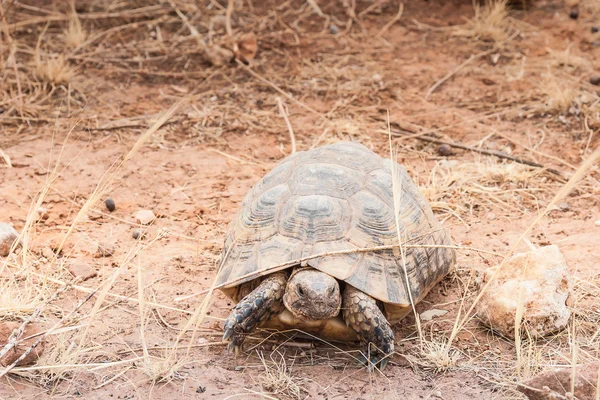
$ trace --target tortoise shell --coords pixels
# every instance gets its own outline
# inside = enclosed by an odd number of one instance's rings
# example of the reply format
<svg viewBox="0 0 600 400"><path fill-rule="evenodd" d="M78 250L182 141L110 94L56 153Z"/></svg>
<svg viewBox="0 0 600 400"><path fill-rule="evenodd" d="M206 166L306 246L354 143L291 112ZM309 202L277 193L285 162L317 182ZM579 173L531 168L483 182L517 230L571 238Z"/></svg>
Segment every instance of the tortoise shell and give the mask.
<svg viewBox="0 0 600 400"><path fill-rule="evenodd" d="M221 257L221 267L216 283L232 298L236 286L266 273L275 267L298 260L309 259L297 263L315 268L353 286L382 302L390 322L402 318L410 309L407 283L415 303L422 299L432 287L448 273L455 260L453 248L433 246L451 244L450 235L435 218L430 206L413 181L399 164L383 158L360 144L349 142L339 142L333 144L294 154L281 161L247 193L237 214L231 222ZM404 244L425 246L404 248L403 255L398 246L398 234ZM367 249L382 246L389 248L377 250Z"/></svg>

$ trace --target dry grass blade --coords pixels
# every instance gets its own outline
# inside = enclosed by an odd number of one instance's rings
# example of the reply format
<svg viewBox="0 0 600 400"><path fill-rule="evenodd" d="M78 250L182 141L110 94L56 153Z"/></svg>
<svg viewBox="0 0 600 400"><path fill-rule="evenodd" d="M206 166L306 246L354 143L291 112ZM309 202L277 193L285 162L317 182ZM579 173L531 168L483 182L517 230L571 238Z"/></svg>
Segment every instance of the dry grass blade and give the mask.
<svg viewBox="0 0 600 400"><path fill-rule="evenodd" d="M280 98L277 98L278 105L280 114L284 119L290 135L291 147L291 152L293 155L296 151L296 142L294 132L290 122L286 111Z"/></svg>
<svg viewBox="0 0 600 400"><path fill-rule="evenodd" d="M389 28L399 21L402 16L404 8L404 3L400 3L398 10L395 16L386 24L383 27L376 35L376 37L380 37L386 33Z"/></svg>
<svg viewBox="0 0 600 400"><path fill-rule="evenodd" d="M388 109L387 114L388 143L389 147L392 182L392 188L394 207L394 213L397 239L399 244L406 242L406 238L402 236L400 216L402 211L402 184L403 184L397 162L397 155L394 154L389 116L389 111ZM420 342L422 346L423 337L420 320L415 305L416 305L412 295L412 289L410 285L410 280L406 265L406 260L405 249L400 245L400 252L402 260L402 265L406 286L405 290L408 295L415 319Z"/></svg>
<svg viewBox="0 0 600 400"><path fill-rule="evenodd" d="M87 32L83 28L80 20L75 8L75 4L74 0L71 3L71 14L69 20L68 29L64 32L64 36L66 45L70 48L77 48L85 42L87 38Z"/></svg>

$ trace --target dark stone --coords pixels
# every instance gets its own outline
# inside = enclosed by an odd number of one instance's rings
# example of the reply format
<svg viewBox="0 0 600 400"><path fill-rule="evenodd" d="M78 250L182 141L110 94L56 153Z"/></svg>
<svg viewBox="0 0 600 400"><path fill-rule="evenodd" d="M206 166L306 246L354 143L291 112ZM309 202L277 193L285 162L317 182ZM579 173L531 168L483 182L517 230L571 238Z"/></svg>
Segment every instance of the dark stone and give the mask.
<svg viewBox="0 0 600 400"><path fill-rule="evenodd" d="M109 197L105 201L106 208L111 212L115 210L116 208L116 207L115 203L113 199Z"/></svg>
<svg viewBox="0 0 600 400"><path fill-rule="evenodd" d="M579 11L576 9L574 9L570 11L569 16L572 19L577 20L579 16Z"/></svg>
<svg viewBox="0 0 600 400"><path fill-rule="evenodd" d="M443 144L439 146L437 150L438 154L442 156L451 156L453 153L452 147L447 144Z"/></svg>

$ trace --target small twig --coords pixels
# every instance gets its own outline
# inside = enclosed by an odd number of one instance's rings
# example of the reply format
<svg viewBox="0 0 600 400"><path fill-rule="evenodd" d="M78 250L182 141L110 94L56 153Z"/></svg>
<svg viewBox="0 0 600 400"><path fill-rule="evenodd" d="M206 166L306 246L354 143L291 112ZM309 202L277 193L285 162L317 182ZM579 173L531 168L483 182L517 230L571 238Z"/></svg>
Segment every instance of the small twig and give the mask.
<svg viewBox="0 0 600 400"><path fill-rule="evenodd" d="M278 97L277 100L280 114L281 114L285 121L290 135L291 144L292 150L291 148L291 152L293 155L296 151L296 144L294 132L286 112L284 108L282 103L281 98Z"/></svg>
<svg viewBox="0 0 600 400"><path fill-rule="evenodd" d="M231 22L231 18L234 8L234 4L233 0L228 0L228 1L225 18L225 27L227 35L227 36L231 37L233 36Z"/></svg>
<svg viewBox="0 0 600 400"><path fill-rule="evenodd" d="M504 159L507 159L522 164L543 169L562 178L565 176L559 171L555 169L549 168L541 164L510 155L501 151L491 150L475 147L468 146L460 143L447 142L442 140L425 135L419 135L418 133L409 131L405 128L400 128L397 123L391 123L402 130L392 129L391 131L392 135L398 137L404 137L408 136L407 133L416 139L423 141L442 145L442 143L451 147L493 156Z"/></svg>
<svg viewBox="0 0 600 400"><path fill-rule="evenodd" d="M475 60L490 54L497 50L494 48L489 50L472 55L468 59L452 70L446 75L435 83L430 88L426 93L425 100L428 100L431 94L439 87L453 76L459 71L466 66Z"/></svg>
<svg viewBox="0 0 600 400"><path fill-rule="evenodd" d="M400 3L398 11L391 21L390 21L377 33L375 37L380 37L393 25L400 19L403 13L404 5L403 3Z"/></svg>
<svg viewBox="0 0 600 400"><path fill-rule="evenodd" d="M192 37L194 37L198 44L204 49L206 48L206 43L202 39L200 34L196 28L190 23L188 19L178 8L172 0L169 0L169 3L175 11L189 31Z"/></svg>
<svg viewBox="0 0 600 400"><path fill-rule="evenodd" d="M383 2L386 0L378 0L376 1L365 9L358 13L357 17L360 19L369 13L377 7Z"/></svg>
<svg viewBox="0 0 600 400"><path fill-rule="evenodd" d="M306 1L317 14L322 18L326 18L326 16L322 11L318 5L314 0L306 0Z"/></svg>

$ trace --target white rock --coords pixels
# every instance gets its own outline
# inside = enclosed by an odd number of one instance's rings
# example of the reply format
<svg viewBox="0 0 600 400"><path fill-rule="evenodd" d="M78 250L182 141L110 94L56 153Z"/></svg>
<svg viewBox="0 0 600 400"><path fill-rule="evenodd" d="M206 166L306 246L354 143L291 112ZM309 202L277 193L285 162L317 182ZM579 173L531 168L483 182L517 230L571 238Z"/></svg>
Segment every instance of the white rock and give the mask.
<svg viewBox="0 0 600 400"><path fill-rule="evenodd" d="M203 345L204 345L210 342L205 338L201 337L199 338L198 339L198 344Z"/></svg>
<svg viewBox="0 0 600 400"><path fill-rule="evenodd" d="M598 226L600 226L600 220L596 220L598 221L595 221L595 225Z"/></svg>
<svg viewBox="0 0 600 400"><path fill-rule="evenodd" d="M20 234L14 229L12 225L5 223L0 223L0 257L4 257L9 255L11 247Z"/></svg>
<svg viewBox="0 0 600 400"><path fill-rule="evenodd" d="M155 221L156 217L152 210L141 210L136 213L135 217L138 222L143 225L148 225Z"/></svg>
<svg viewBox="0 0 600 400"><path fill-rule="evenodd" d="M46 221L49 217L48 211L47 208L43 207L39 207L37 211L38 215L38 222L42 221Z"/></svg>
<svg viewBox="0 0 600 400"><path fill-rule="evenodd" d="M448 313L448 311L446 310L432 309L425 311L419 315L421 321L429 321L433 319L444 315Z"/></svg>
<svg viewBox="0 0 600 400"><path fill-rule="evenodd" d="M570 276L564 259L557 246L551 245L523 253L516 254L510 257L487 288L476 306L477 314L483 323L505 336L511 338L515 337L515 321L518 310L522 308L521 331L524 335L526 331L534 337L542 337L562 329L566 326L571 315L570 305L572 288ZM486 270L483 276L482 289L499 267L495 266Z"/></svg>

